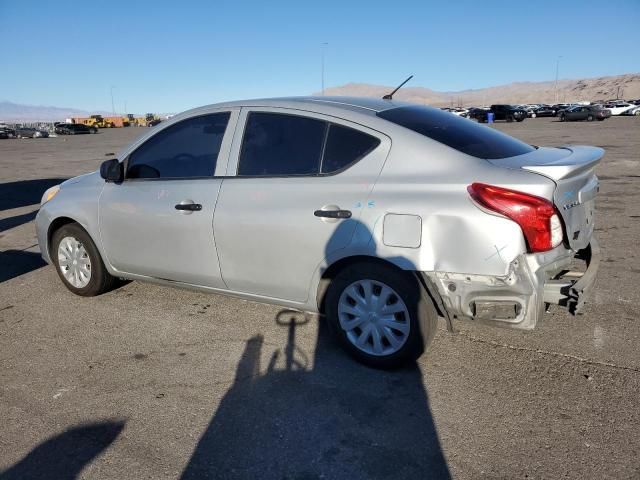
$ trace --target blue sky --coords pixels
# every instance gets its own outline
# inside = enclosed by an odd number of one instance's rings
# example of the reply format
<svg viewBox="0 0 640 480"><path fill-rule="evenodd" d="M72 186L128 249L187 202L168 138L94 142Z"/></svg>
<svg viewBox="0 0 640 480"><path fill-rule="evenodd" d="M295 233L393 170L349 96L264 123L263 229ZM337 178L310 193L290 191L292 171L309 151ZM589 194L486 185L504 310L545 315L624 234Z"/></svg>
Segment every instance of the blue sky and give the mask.
<svg viewBox="0 0 640 480"><path fill-rule="evenodd" d="M129 112L175 112L196 106L231 99L288 95L305 95L321 90L321 44L327 41L325 82L328 87L354 82L394 85L410 74L416 75L411 85L447 91L484 87L517 81L553 80L557 57L561 55L560 78L577 78L640 72L640 0L472 1L301 1L232 2L175 0L169 1L24 1L0 0L0 45L4 48L0 65L0 99L18 103L72 107L93 110L111 110L111 86L117 110L123 112L125 101Z"/></svg>

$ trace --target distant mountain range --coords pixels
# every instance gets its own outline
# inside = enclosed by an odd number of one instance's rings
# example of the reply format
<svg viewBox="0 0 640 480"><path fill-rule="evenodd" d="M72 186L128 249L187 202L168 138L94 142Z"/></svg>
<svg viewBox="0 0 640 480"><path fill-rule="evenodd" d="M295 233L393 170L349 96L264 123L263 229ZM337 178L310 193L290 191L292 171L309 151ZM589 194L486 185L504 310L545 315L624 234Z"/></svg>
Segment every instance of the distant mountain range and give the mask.
<svg viewBox="0 0 640 480"><path fill-rule="evenodd" d="M63 121L67 118L74 117L85 117L91 114L111 115L111 113L102 111L98 112L90 112L78 109L61 107L28 105L18 104L7 101L0 101L0 122L23 122L46 121Z"/></svg>
<svg viewBox="0 0 640 480"><path fill-rule="evenodd" d="M539 82L518 82L487 88L454 92L440 92L422 87L404 86L393 98L420 104L427 104L437 106L454 106L487 105L497 103L547 103L604 100L616 98L636 99L640 98L640 72L621 75L577 80L558 80L556 97L555 81ZM98 114L109 116L110 112L90 112L78 109L47 106L21 105L7 101L0 101L0 122L64 121L65 118ZM350 83L342 86L327 88L324 95L375 97L381 98L396 87L359 83Z"/></svg>
<svg viewBox="0 0 640 480"><path fill-rule="evenodd" d="M410 87L410 83L397 92L394 98L420 104L427 104L441 107L454 105L471 106L488 105L498 103L516 104L539 103L567 103L581 101L606 100L615 98L636 99L640 98L640 73L575 80L558 80L556 98L555 81L537 82L518 82L487 88L454 92L440 92L422 87ZM393 90L395 86L384 86L361 83L350 83L342 86L325 89L325 95L372 97L380 98Z"/></svg>

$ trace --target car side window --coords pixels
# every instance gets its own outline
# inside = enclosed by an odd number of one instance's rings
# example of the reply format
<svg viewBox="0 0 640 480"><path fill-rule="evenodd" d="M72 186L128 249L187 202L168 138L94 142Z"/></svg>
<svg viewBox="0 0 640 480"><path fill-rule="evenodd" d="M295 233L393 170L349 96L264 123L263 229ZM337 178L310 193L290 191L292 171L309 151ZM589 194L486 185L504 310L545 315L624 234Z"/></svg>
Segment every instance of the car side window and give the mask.
<svg viewBox="0 0 640 480"><path fill-rule="evenodd" d="M327 138L322 161L321 173L332 173L343 169L356 162L365 156L380 144L380 140L377 138L357 130L339 125L331 124Z"/></svg>
<svg viewBox="0 0 640 480"><path fill-rule="evenodd" d="M276 176L299 175L313 175L319 173L321 156L327 128L327 122L307 117L287 114L260 112L251 112L248 116L241 149L237 176Z"/></svg>
<svg viewBox="0 0 640 480"><path fill-rule="evenodd" d="M163 130L150 138L138 148L129 156L126 177L128 179L171 178L213 177L222 141L230 116L229 111L193 117L179 122Z"/></svg>

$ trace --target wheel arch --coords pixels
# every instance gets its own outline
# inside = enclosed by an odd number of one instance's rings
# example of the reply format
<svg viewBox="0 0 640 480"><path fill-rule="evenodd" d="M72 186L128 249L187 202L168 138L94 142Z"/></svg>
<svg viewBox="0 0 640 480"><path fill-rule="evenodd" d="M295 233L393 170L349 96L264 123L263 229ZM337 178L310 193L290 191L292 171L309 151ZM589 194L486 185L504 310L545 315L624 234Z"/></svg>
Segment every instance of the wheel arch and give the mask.
<svg viewBox="0 0 640 480"><path fill-rule="evenodd" d="M50 224L48 228L47 235L47 250L51 257L52 253L52 241L54 233L61 228L66 225L72 224L76 224L90 237L92 241L96 244L95 240L82 223L70 217L66 216L61 216L54 219Z"/></svg>
<svg viewBox="0 0 640 480"><path fill-rule="evenodd" d="M330 283L340 272L356 264L360 264L364 263L375 264L391 268L406 275L412 276L418 283L422 291L429 296L434 305L439 316L444 316L442 310L442 302L437 291L432 289L425 281L423 276L418 272L403 269L395 263L383 258L366 255L353 255L340 258L328 266L322 273L318 283L316 295L316 302L319 313L325 314L325 306L326 294Z"/></svg>

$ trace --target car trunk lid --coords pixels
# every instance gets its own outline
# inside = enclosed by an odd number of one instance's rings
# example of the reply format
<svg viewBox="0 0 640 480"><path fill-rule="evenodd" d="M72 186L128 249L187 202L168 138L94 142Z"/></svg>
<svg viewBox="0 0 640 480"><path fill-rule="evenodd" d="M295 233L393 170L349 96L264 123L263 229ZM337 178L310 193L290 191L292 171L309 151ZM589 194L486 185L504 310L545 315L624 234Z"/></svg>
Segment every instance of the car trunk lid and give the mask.
<svg viewBox="0 0 640 480"><path fill-rule="evenodd" d="M494 165L506 168L523 169L546 177L554 181L556 185L553 197L553 201L562 217L568 242L572 249L581 250L589 244L593 233L593 213L595 206L595 198L598 191L598 180L595 174L595 168L604 154L604 150L596 147L582 146L564 146L557 148L541 147L530 153L504 159L488 160Z"/></svg>

